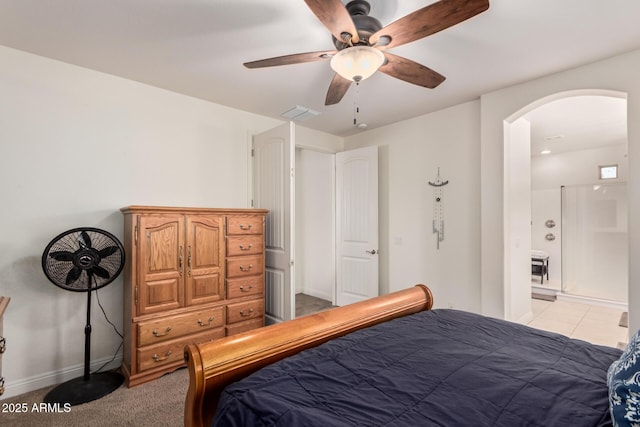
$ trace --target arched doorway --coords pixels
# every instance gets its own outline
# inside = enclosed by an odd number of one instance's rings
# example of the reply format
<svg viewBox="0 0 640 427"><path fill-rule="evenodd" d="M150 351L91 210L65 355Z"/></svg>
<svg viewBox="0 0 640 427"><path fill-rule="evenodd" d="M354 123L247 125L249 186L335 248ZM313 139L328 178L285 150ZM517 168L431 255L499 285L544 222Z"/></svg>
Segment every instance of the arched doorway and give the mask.
<svg viewBox="0 0 640 427"><path fill-rule="evenodd" d="M531 252L532 247L531 236L532 219L531 190L532 186L531 175L531 155L532 139L532 120L536 111L566 100L587 99L597 97L613 98L626 101L626 93L604 90L574 90L550 95L533 102L517 111L504 120L504 264L504 317L511 320L526 321L531 314ZM567 122L577 111L567 111ZM556 259L554 265L559 266L560 260ZM569 164L565 164L565 169L570 169ZM562 161L561 157L557 157L555 161ZM598 170L594 165L593 174ZM553 173L552 167L547 173ZM597 180L588 183L597 183Z"/></svg>

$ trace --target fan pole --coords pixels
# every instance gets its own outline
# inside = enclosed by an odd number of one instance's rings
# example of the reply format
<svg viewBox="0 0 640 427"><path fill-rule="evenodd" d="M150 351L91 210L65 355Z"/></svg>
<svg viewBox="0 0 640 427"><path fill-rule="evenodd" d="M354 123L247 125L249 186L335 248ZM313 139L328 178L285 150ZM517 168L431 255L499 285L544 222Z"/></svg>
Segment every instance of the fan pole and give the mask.
<svg viewBox="0 0 640 427"><path fill-rule="evenodd" d="M86 323L84 331L85 335L85 349L84 372L84 381L88 381L90 378L90 360L91 341L90 337L92 328L90 323L91 319L91 282L90 284L91 277L89 277L89 280L87 296L87 314Z"/></svg>

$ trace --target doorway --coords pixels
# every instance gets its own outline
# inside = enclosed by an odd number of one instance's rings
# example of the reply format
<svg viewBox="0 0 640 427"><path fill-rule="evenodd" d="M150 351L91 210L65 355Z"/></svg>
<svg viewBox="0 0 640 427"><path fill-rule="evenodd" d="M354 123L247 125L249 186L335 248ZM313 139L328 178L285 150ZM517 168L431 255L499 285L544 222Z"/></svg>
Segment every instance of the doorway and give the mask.
<svg viewBox="0 0 640 427"><path fill-rule="evenodd" d="M295 184L295 271L296 317L322 310L335 305L335 181L334 177L335 159L334 154L296 146L295 155L296 179Z"/></svg>
<svg viewBox="0 0 640 427"><path fill-rule="evenodd" d="M553 193L560 196L560 185L588 184L593 186L601 183L598 178L598 166L612 161L604 158L602 147L584 145L590 137L600 134L594 127L596 119L584 121L585 115L578 115L575 107L555 110L552 115L558 123L564 124L577 120L583 120L579 128L583 134L577 138L578 142L570 142L569 132L545 129L542 136L538 132L536 112L548 107L561 107L572 102L595 98L623 103L623 123L618 125L624 132L624 144L626 144L626 94L617 92L596 90L583 90L556 94L537 101L514 114L505 121L505 231L505 315L507 319L525 321L531 316L531 250L545 249L543 244L560 245L561 218L534 218L533 214L540 205L536 192L554 187ZM554 260L549 258L549 276L552 283L560 278L562 259L558 254ZM520 188L513 187L513 177L528 175L531 182L528 187L518 180ZM622 156L618 162L626 170L626 145L615 155ZM600 109L596 117L607 118L612 108ZM546 231L542 236L531 234L535 227ZM545 224L548 219L559 225L554 229L548 228ZM521 132L524 121L531 129L526 132ZM544 153L547 144L555 154ZM514 162L513 151L519 156L520 162ZM560 211L560 197L557 197L557 211ZM524 223L529 228L529 235L525 235ZM520 197L525 190L529 197ZM626 173L619 178L626 180ZM583 170L577 170L575 166L581 166ZM554 249L546 253L554 253Z"/></svg>
<svg viewBox="0 0 640 427"><path fill-rule="evenodd" d="M378 295L378 168L377 147L368 147L336 153L330 153L305 148L302 141L296 141L296 129L294 123L288 123L252 137L251 161L252 207L268 209L265 238L265 302L267 323L274 323L295 318L296 294L310 293L310 297L322 299L336 305L344 305Z"/></svg>

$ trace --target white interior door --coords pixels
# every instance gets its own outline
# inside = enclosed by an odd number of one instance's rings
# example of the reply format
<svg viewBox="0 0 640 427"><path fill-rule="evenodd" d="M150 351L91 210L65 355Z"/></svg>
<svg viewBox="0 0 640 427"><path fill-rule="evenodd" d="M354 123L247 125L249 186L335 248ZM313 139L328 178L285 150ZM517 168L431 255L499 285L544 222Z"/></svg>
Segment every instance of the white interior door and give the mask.
<svg viewBox="0 0 640 427"><path fill-rule="evenodd" d="M266 256L265 267L265 304L267 323L273 323L295 318L295 281L293 256L294 252L294 199L295 129L293 123L288 123L253 137L253 207L268 209L265 233Z"/></svg>
<svg viewBox="0 0 640 427"><path fill-rule="evenodd" d="M378 150L376 146L336 153L336 237L337 245L336 282L337 286L336 293L337 305L341 306L378 296L379 292L378 250Z"/></svg>

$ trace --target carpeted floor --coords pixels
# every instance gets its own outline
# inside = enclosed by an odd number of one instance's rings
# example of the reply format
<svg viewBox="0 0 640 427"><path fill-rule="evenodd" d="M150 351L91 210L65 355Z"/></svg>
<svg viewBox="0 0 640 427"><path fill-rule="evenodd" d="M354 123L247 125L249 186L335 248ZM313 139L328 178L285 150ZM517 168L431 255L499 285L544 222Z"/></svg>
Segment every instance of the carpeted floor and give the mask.
<svg viewBox="0 0 640 427"><path fill-rule="evenodd" d="M156 380L130 389L123 385L112 393L98 400L71 407L69 412L39 412L35 410L46 394L52 387L42 389L0 401L0 425L15 427L92 427L133 426L137 427L154 426L179 427L183 425L184 404L188 385L188 371L184 368ZM17 405L27 408L27 412L16 412Z"/></svg>

